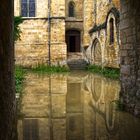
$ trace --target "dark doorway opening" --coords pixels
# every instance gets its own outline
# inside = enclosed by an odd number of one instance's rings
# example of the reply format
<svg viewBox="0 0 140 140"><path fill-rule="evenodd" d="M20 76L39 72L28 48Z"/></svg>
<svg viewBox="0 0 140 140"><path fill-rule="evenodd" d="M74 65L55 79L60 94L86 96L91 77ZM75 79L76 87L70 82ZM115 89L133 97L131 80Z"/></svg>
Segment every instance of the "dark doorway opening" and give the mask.
<svg viewBox="0 0 140 140"><path fill-rule="evenodd" d="M76 43L75 45L76 40L75 36L70 36L69 38L69 42L71 47L69 49L70 52L75 52L75 47L72 47L76 45Z"/></svg>
<svg viewBox="0 0 140 140"><path fill-rule="evenodd" d="M81 41L80 38L80 32L76 30L70 30L66 32L66 38L67 48L67 52L80 52Z"/></svg>

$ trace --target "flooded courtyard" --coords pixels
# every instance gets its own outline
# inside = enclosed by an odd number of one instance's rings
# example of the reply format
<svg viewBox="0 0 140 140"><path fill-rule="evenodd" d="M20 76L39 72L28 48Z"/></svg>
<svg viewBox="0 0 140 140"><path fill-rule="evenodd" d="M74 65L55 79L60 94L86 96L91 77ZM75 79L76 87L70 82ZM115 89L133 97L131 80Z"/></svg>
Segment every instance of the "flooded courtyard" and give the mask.
<svg viewBox="0 0 140 140"><path fill-rule="evenodd" d="M119 81L112 80L98 75L85 72L81 71L77 71L66 74L51 74L53 75L42 74L28 73L25 80L23 94L21 104L21 111L22 117L19 118L18 123L18 134L19 140L140 140L140 119L138 119L129 114L119 110L117 106L117 102L119 98L119 94L120 88Z"/></svg>

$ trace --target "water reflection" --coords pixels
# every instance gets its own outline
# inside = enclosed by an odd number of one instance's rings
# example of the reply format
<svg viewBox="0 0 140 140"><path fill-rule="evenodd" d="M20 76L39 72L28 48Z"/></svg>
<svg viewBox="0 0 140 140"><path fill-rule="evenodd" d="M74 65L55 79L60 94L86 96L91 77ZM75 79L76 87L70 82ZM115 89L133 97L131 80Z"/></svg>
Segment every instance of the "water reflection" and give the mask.
<svg viewBox="0 0 140 140"><path fill-rule="evenodd" d="M61 74L53 75L46 75L28 74L26 78L23 97L22 100L22 105L21 112L25 115L18 122L19 140L140 140L140 120L135 118L129 114L117 111L115 101L118 100L119 89L119 82L108 79L101 76L83 72L74 72L66 75Z"/></svg>

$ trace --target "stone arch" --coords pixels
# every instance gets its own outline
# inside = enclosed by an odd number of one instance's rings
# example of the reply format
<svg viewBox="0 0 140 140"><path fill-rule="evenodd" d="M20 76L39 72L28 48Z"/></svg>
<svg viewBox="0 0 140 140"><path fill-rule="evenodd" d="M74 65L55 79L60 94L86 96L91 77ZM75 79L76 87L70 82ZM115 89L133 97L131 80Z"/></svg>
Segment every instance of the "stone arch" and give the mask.
<svg viewBox="0 0 140 140"><path fill-rule="evenodd" d="M97 38L95 39L94 40L92 44L91 52L92 64L98 65L102 65L102 52L101 45L98 39Z"/></svg>
<svg viewBox="0 0 140 140"><path fill-rule="evenodd" d="M94 77L96 78L91 77L91 90L92 96L94 100L96 103L100 100L102 93L102 79L99 77Z"/></svg>
<svg viewBox="0 0 140 140"><path fill-rule="evenodd" d="M119 51L120 47L119 49L120 44L119 29L120 15L119 11L115 8L112 8L108 13L106 20L106 35L107 35L105 48L104 52L105 56L105 62L107 67L119 67Z"/></svg>
<svg viewBox="0 0 140 140"><path fill-rule="evenodd" d="M114 39L114 43L116 40L116 43L119 39L119 27L120 19L120 15L119 11L115 8L112 8L108 13L106 20L107 35L107 40L108 40L111 38L109 37L110 33L110 23L111 19L113 23L114 35L116 32L116 38L115 38ZM114 36L115 37L115 34Z"/></svg>
<svg viewBox="0 0 140 140"><path fill-rule="evenodd" d="M75 17L75 13L76 15L75 10L75 5L74 1L70 1L68 4L68 16L71 17Z"/></svg>
<svg viewBox="0 0 140 140"><path fill-rule="evenodd" d="M105 123L107 131L111 134L115 134L116 133L118 129L117 120L118 119L117 116L118 115L116 111L114 111L115 106L114 102L109 102L111 103L107 103L105 107Z"/></svg>
<svg viewBox="0 0 140 140"><path fill-rule="evenodd" d="M113 14L115 19L115 21L117 24L120 23L120 13L118 9L114 7L112 8L111 8L107 15L106 20L106 25L109 18L110 14Z"/></svg>

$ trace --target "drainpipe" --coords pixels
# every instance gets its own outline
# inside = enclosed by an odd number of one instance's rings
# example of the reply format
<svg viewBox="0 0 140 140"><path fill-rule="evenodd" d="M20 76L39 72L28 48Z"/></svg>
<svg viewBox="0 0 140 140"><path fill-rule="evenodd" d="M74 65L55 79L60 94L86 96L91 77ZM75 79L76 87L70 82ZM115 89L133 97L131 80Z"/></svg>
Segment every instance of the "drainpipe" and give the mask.
<svg viewBox="0 0 140 140"><path fill-rule="evenodd" d="M48 0L48 64L50 67L51 63L51 0Z"/></svg>
<svg viewBox="0 0 140 140"><path fill-rule="evenodd" d="M97 22L97 0L94 0L94 12L95 22L95 26Z"/></svg>

